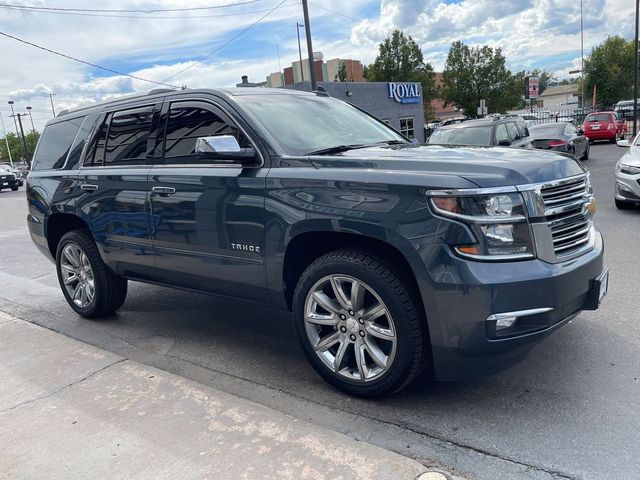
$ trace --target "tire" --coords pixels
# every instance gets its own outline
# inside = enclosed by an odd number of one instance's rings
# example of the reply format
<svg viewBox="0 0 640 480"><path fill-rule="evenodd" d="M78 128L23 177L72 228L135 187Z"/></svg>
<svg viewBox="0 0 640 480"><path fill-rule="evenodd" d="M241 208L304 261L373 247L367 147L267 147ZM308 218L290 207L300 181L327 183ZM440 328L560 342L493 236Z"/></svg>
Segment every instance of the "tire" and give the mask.
<svg viewBox="0 0 640 480"><path fill-rule="evenodd" d="M589 143L587 143L585 153L581 158L579 159L584 161L589 159L590 150L590 146Z"/></svg>
<svg viewBox="0 0 640 480"><path fill-rule="evenodd" d="M127 292L127 280L112 273L106 266L102 260L95 243L87 231L83 230L74 230L65 234L59 242L56 254L56 266L59 283L66 300L74 311L86 318L100 318L111 314L122 306L126 298ZM78 291L79 284L83 282L85 286ZM93 282L93 295L91 295L91 282ZM78 293L78 298L74 299L73 294Z"/></svg>
<svg viewBox="0 0 640 480"><path fill-rule="evenodd" d="M634 203L628 202L621 200L615 199L615 205L617 209L624 210L632 209L634 207Z"/></svg>
<svg viewBox="0 0 640 480"><path fill-rule="evenodd" d="M11 190L14 191L18 191L19 187L17 186L13 187L11 187Z"/></svg>
<svg viewBox="0 0 640 480"><path fill-rule="evenodd" d="M329 383L348 394L363 397L375 397L400 391L415 379L423 368L430 346L425 322L421 310L415 302L419 296L410 286L410 282L392 265L363 250L346 248L331 252L317 259L303 272L294 293L293 304L293 319L298 337L306 356L316 371ZM323 304L328 299L333 310L323 308L312 294L327 291ZM356 309L352 307L353 282L357 282L363 295L355 297ZM376 304L385 308L382 314L370 314ZM345 294L341 303L336 288ZM364 352L356 360L356 351ZM374 361L375 357L385 360L381 363ZM322 325L315 323L323 320L328 322ZM336 339L333 343L324 341L331 338ZM367 310L372 320L366 320ZM315 352L324 342L326 346ZM339 357L338 368L333 368Z"/></svg>

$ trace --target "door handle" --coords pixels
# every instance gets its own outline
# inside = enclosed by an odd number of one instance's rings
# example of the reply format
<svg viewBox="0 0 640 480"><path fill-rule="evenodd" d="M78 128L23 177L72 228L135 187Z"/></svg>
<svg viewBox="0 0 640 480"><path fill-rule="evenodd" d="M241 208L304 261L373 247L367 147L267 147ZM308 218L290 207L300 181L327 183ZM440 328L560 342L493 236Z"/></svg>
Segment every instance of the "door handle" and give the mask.
<svg viewBox="0 0 640 480"><path fill-rule="evenodd" d="M157 186L156 187L152 187L152 192L161 195L166 196L174 194L176 191L175 187Z"/></svg>
<svg viewBox="0 0 640 480"><path fill-rule="evenodd" d="M99 186L98 185L90 184L82 184L80 188L84 191L90 192L98 190Z"/></svg>

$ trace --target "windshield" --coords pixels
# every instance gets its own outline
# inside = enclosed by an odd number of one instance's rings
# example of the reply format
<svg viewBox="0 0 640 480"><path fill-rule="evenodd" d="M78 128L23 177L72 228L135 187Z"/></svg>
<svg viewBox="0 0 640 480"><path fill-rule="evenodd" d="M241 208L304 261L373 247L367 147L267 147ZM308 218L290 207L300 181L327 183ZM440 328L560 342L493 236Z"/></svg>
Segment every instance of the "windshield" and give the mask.
<svg viewBox="0 0 640 480"><path fill-rule="evenodd" d="M536 139L541 139L558 138L563 135L563 132L565 128L565 124L560 124L560 126L555 125L549 126L545 125L532 127L529 128L530 136Z"/></svg>
<svg viewBox="0 0 640 480"><path fill-rule="evenodd" d="M6 166L0 165L0 170L1 172L10 173L11 171L11 169L10 168Z"/></svg>
<svg viewBox="0 0 640 480"><path fill-rule="evenodd" d="M586 117L585 122L606 122L611 121L611 117L610 114L606 113L601 113L603 114L591 114Z"/></svg>
<svg viewBox="0 0 640 480"><path fill-rule="evenodd" d="M342 101L336 99L311 95L297 95L276 94L272 95L240 95L236 98L258 121L271 135L288 155L304 155L310 152L345 145L367 145L385 142L400 141L407 144L406 139L375 119Z"/></svg>
<svg viewBox="0 0 640 480"><path fill-rule="evenodd" d="M476 127L467 127L436 130L429 139L428 144L454 145L471 145L486 146L491 144L492 126L478 126Z"/></svg>

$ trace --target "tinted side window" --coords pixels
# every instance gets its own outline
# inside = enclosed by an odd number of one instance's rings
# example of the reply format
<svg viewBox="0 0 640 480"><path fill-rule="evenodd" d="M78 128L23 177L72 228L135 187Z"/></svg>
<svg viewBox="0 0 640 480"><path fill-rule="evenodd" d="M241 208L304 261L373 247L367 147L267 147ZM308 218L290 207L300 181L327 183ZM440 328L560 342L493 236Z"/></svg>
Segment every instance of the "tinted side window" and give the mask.
<svg viewBox="0 0 640 480"><path fill-rule="evenodd" d="M510 141L508 133L505 124L498 124L496 127L495 138L496 136L496 144L498 144L502 141Z"/></svg>
<svg viewBox="0 0 640 480"><path fill-rule="evenodd" d="M509 136L511 141L519 140L521 137L520 133L517 128L515 123L513 122L507 122L506 125Z"/></svg>
<svg viewBox="0 0 640 480"><path fill-rule="evenodd" d="M46 127L38 144L32 167L32 170L58 169L63 167L75 138L85 118L81 117L56 123Z"/></svg>
<svg viewBox="0 0 640 480"><path fill-rule="evenodd" d="M196 138L223 135L233 135L238 141L241 148L250 148L250 143L241 131L227 120L224 114L215 107L204 102L189 101L171 103L167 122L164 152L165 164L192 164L200 162L195 154Z"/></svg>
<svg viewBox="0 0 640 480"><path fill-rule="evenodd" d="M527 125L522 121L518 121L517 124L517 126L521 134L521 137L527 137L530 135L529 132Z"/></svg>
<svg viewBox="0 0 640 480"><path fill-rule="evenodd" d="M152 121L154 106L146 106L123 111L115 112L112 116L107 135L104 159L104 165L138 165L146 163L147 149L147 142Z"/></svg>

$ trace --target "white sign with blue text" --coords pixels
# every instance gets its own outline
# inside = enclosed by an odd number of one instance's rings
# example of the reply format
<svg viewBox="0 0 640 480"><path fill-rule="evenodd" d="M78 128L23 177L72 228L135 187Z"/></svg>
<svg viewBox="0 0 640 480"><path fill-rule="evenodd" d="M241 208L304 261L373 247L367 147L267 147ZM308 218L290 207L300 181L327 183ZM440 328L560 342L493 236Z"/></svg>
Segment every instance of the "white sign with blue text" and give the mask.
<svg viewBox="0 0 640 480"><path fill-rule="evenodd" d="M420 103L420 92L418 84L389 82L388 85L388 98L393 98L396 102L406 104L415 104Z"/></svg>

